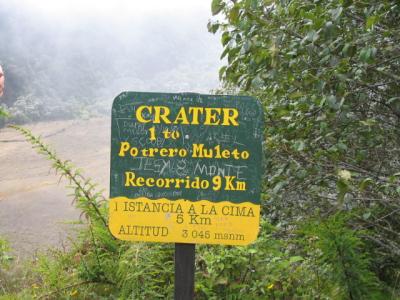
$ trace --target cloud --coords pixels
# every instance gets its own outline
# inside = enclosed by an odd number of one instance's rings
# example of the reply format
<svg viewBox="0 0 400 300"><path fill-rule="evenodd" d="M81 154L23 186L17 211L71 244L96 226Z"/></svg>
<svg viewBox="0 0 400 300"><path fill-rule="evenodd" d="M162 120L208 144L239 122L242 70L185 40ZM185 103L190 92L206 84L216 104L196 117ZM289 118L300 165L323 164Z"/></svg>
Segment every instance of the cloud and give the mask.
<svg viewBox="0 0 400 300"><path fill-rule="evenodd" d="M115 18L142 17L143 14L148 15L160 14L173 15L195 14L200 15L210 11L210 3L206 0L10 0L8 3L9 6L17 7L20 9L29 10L43 16L52 17L70 17L95 16L99 17L106 16L112 16Z"/></svg>

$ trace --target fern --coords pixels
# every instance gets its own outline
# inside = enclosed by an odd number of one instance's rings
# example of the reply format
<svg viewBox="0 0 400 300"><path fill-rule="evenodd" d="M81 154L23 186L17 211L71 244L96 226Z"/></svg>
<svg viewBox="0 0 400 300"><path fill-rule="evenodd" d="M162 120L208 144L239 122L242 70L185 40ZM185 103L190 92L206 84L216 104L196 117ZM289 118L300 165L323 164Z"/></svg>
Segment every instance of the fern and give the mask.
<svg viewBox="0 0 400 300"><path fill-rule="evenodd" d="M330 280L335 286L334 290L335 298L340 299L360 300L363 299L379 299L379 282L376 276L370 269L370 258L365 250L366 248L360 236L363 232L354 230L348 226L350 215L343 213L338 213L326 220L311 222L305 226L305 230L306 236L311 237L315 247L321 251L318 265L327 264L331 269L329 273Z"/></svg>
<svg viewBox="0 0 400 300"><path fill-rule="evenodd" d="M29 130L19 126L10 125L10 127L20 132L32 146L39 153L45 156L48 160L52 162L52 168L60 175L60 179L65 178L70 182L68 186L72 191L73 202L77 208L81 210L82 214L86 219L88 223L88 230L83 230L80 232L81 236L82 245L76 245L77 253L79 257L79 276L88 283L104 283L113 284L113 277L116 271L106 265L110 260L114 263L113 254L117 253L118 249L118 242L108 229L107 216L108 211L107 202L101 191L97 191L97 185L89 178L85 178L80 170L74 167L72 163L68 160L62 160L57 156L56 152L43 142L40 137L35 136Z"/></svg>
<svg viewBox="0 0 400 300"><path fill-rule="evenodd" d="M85 178L79 169L75 168L69 160L62 160L58 158L56 152L43 142L40 137L36 137L29 130L19 126L13 125L8 126L18 131L24 135L27 141L31 143L33 148L37 149L37 152L45 156L48 160L52 162L52 166L60 176L60 181L64 176L69 182L69 186L73 191L73 201L86 217L91 224L96 226L98 225L108 229L108 225L106 219L107 214L106 205L106 200L102 194L102 191L96 191L96 184L90 179Z"/></svg>

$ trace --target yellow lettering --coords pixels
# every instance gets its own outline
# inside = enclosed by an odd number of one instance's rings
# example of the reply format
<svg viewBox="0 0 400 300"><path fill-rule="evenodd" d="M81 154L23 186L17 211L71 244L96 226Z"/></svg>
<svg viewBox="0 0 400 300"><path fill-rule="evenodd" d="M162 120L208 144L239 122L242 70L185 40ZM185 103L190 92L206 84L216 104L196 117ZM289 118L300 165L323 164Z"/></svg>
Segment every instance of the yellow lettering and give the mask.
<svg viewBox="0 0 400 300"><path fill-rule="evenodd" d="M185 108L183 107L181 107L174 121L174 124L181 124L188 125L189 123L186 113Z"/></svg>
<svg viewBox="0 0 400 300"><path fill-rule="evenodd" d="M192 116L192 119L191 124L194 125L199 125L199 113L203 113L203 107L189 107L189 114L193 115Z"/></svg>
<svg viewBox="0 0 400 300"><path fill-rule="evenodd" d="M236 126L238 126L237 118L239 114L237 109L231 108L223 108L223 120L222 125L227 126L231 125Z"/></svg>
<svg viewBox="0 0 400 300"><path fill-rule="evenodd" d="M146 180L142 177L138 177L136 182L137 186L143 186L145 181Z"/></svg>
<svg viewBox="0 0 400 300"><path fill-rule="evenodd" d="M136 157L137 156L139 151L138 148L135 147L131 148L130 153L130 154L132 157Z"/></svg>
<svg viewBox="0 0 400 300"><path fill-rule="evenodd" d="M160 149L159 153L161 157L164 157L168 155L168 149L167 148L164 148Z"/></svg>
<svg viewBox="0 0 400 300"><path fill-rule="evenodd" d="M218 125L220 121L220 120L218 117L219 114L221 114L221 108L205 108L205 118L204 125Z"/></svg>
<svg viewBox="0 0 400 300"><path fill-rule="evenodd" d="M198 158L196 157L202 158L203 156L203 152L204 144L193 144L192 147L193 150L192 155L193 158Z"/></svg>
<svg viewBox="0 0 400 300"><path fill-rule="evenodd" d="M226 159L230 157L230 151L226 149L222 151L222 156L221 154L222 158Z"/></svg>
<svg viewBox="0 0 400 300"><path fill-rule="evenodd" d="M128 142L121 142L120 146L120 150L119 155L120 157L124 157L125 156L125 152L130 148L130 143Z"/></svg>
<svg viewBox="0 0 400 300"><path fill-rule="evenodd" d="M168 157L175 157L175 156L178 151L178 149L174 148L168 148L169 152Z"/></svg>
<svg viewBox="0 0 400 300"><path fill-rule="evenodd" d="M172 122L168 119L169 113L170 115L170 110L168 107L164 106L155 106L154 109L155 113L154 122L152 122L156 124L161 123L161 119L165 124L169 124Z"/></svg>
<svg viewBox="0 0 400 300"><path fill-rule="evenodd" d="M139 122L143 123L147 123L152 121L151 120L147 120L143 118L142 111L146 109L147 109L150 114L152 113L152 107L150 106L141 106L137 108L136 113L136 118Z"/></svg>
<svg viewBox="0 0 400 300"><path fill-rule="evenodd" d="M136 110L136 117L139 122L143 123L147 123L151 122L155 124L163 123L168 124L199 125L201 121L200 118L203 117L202 121L204 125L239 126L238 119L239 113L237 109L235 108L189 107L180 107L180 108L174 119L170 117L171 111L169 107L165 106L151 106L141 105ZM143 115L149 115L147 120Z"/></svg>
<svg viewBox="0 0 400 300"><path fill-rule="evenodd" d="M150 187L154 186L155 179L150 177L148 179L147 177L146 184L146 185Z"/></svg>
<svg viewBox="0 0 400 300"><path fill-rule="evenodd" d="M133 172L125 172L125 185L126 187L131 186L136 186L134 182L135 177L135 173Z"/></svg>

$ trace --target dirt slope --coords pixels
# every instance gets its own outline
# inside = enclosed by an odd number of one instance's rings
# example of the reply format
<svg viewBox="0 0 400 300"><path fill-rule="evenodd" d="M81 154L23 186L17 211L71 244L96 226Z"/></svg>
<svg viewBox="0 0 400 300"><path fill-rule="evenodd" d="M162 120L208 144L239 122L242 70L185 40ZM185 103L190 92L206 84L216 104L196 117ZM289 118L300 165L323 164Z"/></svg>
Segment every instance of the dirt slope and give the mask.
<svg viewBox="0 0 400 300"><path fill-rule="evenodd" d="M23 257L31 256L38 250L54 246L61 247L67 243L66 238L72 227L64 222L78 220L79 212L71 206L71 198L67 197L69 191L65 187L67 183L64 179L58 184L59 178L50 167L50 163L41 155L37 154L18 132L12 129L6 128L0 130L0 236L4 236L9 240L17 255ZM41 135L44 141L50 145L56 150L60 158L71 160L75 165L84 170L84 174L89 176L102 187L108 188L109 172L110 128L110 120L105 118L82 121L65 121L43 122L25 126L37 135ZM107 190L104 195L109 195Z"/></svg>

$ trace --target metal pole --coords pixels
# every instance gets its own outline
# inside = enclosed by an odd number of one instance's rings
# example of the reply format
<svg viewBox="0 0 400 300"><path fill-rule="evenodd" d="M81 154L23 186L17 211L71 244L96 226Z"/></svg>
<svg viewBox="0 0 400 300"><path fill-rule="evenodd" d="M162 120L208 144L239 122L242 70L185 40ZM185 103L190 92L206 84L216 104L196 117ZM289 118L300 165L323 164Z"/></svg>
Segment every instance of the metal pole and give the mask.
<svg viewBox="0 0 400 300"><path fill-rule="evenodd" d="M188 244L176 243L175 248L175 300L190 300L194 299L194 284L195 262L195 244Z"/></svg>

